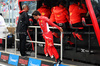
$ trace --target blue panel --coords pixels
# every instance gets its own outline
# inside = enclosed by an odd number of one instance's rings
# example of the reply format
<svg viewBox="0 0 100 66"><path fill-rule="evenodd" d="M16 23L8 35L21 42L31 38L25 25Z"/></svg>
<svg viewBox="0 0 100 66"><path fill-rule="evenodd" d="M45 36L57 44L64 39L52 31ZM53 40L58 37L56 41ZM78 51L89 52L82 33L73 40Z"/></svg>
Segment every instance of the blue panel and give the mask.
<svg viewBox="0 0 100 66"><path fill-rule="evenodd" d="M1 57L1 51L0 53L0 59Z"/></svg>
<svg viewBox="0 0 100 66"><path fill-rule="evenodd" d="M41 60L33 59L34 58L29 58L28 66L41 66Z"/></svg>
<svg viewBox="0 0 100 66"><path fill-rule="evenodd" d="M18 64L18 62L19 56L11 54L10 53L9 58L8 64L16 65L17 66Z"/></svg>

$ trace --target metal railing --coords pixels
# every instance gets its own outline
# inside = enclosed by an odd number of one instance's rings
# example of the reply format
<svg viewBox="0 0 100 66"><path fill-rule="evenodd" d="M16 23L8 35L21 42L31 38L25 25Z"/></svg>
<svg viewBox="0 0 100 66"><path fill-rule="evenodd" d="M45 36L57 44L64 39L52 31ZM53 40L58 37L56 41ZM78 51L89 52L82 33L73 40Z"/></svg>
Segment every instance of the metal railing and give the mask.
<svg viewBox="0 0 100 66"><path fill-rule="evenodd" d="M5 52L7 52L7 38L8 32L6 28L4 32L3 30L4 35L5 33L5 37L0 37L0 39L5 40ZM3 26L4 28L4 25L0 25L1 28Z"/></svg>
<svg viewBox="0 0 100 66"><path fill-rule="evenodd" d="M35 43L35 58L37 58L37 45L38 43L41 44L39 43L44 44L46 43L44 42L37 41L37 29L41 27L39 26L29 26L29 28L35 28L35 41L26 40L26 41L31 43ZM54 43L54 45L59 46L60 46L60 59L63 60L63 41L62 36L63 32L61 32L61 40L60 44ZM16 31L15 34L15 55L16 53L16 44L17 46L16 41L20 41L20 40L16 38ZM52 29L57 29L54 27L49 27L50 29L54 28Z"/></svg>

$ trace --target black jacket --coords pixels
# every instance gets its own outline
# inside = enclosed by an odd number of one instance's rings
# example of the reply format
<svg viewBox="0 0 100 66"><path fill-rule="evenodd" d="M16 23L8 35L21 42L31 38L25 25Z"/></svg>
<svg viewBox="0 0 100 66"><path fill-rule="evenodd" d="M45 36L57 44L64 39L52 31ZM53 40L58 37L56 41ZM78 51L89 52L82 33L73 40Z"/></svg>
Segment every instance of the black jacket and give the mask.
<svg viewBox="0 0 100 66"><path fill-rule="evenodd" d="M22 11L18 13L20 13L20 14L17 26L16 32L20 34L24 34L22 33L27 34L27 30L29 25L30 25L29 18L28 14L26 13L28 12Z"/></svg>

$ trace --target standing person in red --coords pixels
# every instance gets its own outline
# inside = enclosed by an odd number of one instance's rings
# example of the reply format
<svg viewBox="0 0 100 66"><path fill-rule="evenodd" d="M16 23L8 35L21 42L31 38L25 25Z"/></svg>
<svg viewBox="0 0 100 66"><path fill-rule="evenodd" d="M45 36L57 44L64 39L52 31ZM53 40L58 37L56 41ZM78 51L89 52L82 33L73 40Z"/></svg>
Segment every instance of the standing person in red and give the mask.
<svg viewBox="0 0 100 66"><path fill-rule="evenodd" d="M35 19L39 22L40 27L43 33L43 37L45 41L46 44L45 45L44 52L47 57L48 55L49 54L52 59L54 54L55 59L56 58L58 66L61 62L59 58L59 55L55 47L54 48L53 37L51 30L50 32L49 25L50 25L55 27L59 29L61 33L62 31L64 30L52 22L46 17L44 16L40 16L42 15L38 12L40 11L34 11L32 14L32 15L34 18Z"/></svg>
<svg viewBox="0 0 100 66"><path fill-rule="evenodd" d="M75 0L73 0L70 6L69 6L70 20L72 24L73 27L82 27L83 26L81 20L81 14L83 13L87 13L87 11L85 7L85 5L82 5L83 8L80 8L77 3L79 3ZM80 35L77 33L78 29L76 29L73 33L74 37L76 37L80 40L83 40L81 35Z"/></svg>
<svg viewBox="0 0 100 66"><path fill-rule="evenodd" d="M41 16L45 16L49 18L51 13L50 9L46 4L46 2L43 2L42 5L38 10L41 14Z"/></svg>

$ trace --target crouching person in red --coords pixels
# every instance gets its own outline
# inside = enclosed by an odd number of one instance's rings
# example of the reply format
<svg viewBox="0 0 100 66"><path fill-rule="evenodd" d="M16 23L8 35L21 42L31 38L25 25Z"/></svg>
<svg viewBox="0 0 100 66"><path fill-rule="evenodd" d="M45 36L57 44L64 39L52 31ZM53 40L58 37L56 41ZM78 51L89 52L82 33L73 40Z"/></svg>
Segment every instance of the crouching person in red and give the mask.
<svg viewBox="0 0 100 66"><path fill-rule="evenodd" d="M63 29L52 22L46 17L45 16L41 16L40 12L38 11L34 11L32 14L32 15L34 18L35 19L39 22L40 27L43 33L43 37L45 41L45 45L44 52L47 57L48 55L49 54L52 59L54 55L55 59L56 57L56 61L58 65L62 62L61 61L59 58L59 55L55 47L54 48L53 37L51 30L50 32L49 25L50 25L59 29L61 33L63 30Z"/></svg>

